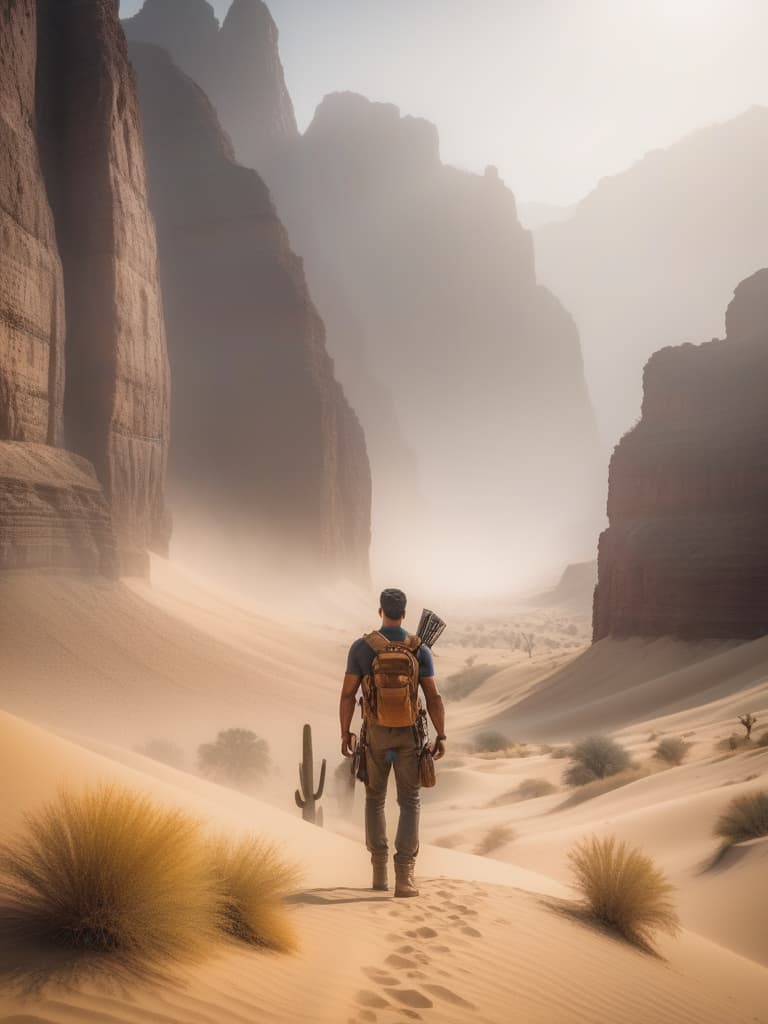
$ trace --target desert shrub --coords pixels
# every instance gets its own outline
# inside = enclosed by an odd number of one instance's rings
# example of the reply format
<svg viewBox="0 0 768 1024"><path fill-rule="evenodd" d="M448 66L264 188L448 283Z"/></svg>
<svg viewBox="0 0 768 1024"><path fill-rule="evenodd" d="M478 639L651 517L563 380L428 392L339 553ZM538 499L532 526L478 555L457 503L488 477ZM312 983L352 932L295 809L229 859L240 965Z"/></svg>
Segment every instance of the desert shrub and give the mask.
<svg viewBox="0 0 768 1024"><path fill-rule="evenodd" d="M520 800L525 800L537 798L552 794L556 791L556 787L546 779L542 778L532 778L522 780L516 791Z"/></svg>
<svg viewBox="0 0 768 1024"><path fill-rule="evenodd" d="M601 838L593 836L577 844L569 851L568 858L575 884L583 899L585 908L594 919L617 931L631 941L648 947L657 931L676 934L681 927L672 900L674 888L665 875L649 856L612 836Z"/></svg>
<svg viewBox="0 0 768 1024"><path fill-rule="evenodd" d="M156 738L148 741L142 746L137 748L137 753L174 768L183 769L185 760L184 752L175 744L170 741Z"/></svg>
<svg viewBox="0 0 768 1024"><path fill-rule="evenodd" d="M654 752L654 756L672 766L677 766L681 764L687 755L690 745L679 737L666 737L659 742Z"/></svg>
<svg viewBox="0 0 768 1024"><path fill-rule="evenodd" d="M276 846L248 838L237 841L221 838L210 843L208 849L211 864L219 887L220 899L219 927L227 934L247 943L281 951L295 949L295 936L286 917L284 899L292 892L299 880L298 867L286 861Z"/></svg>
<svg viewBox="0 0 768 1024"><path fill-rule="evenodd" d="M595 779L581 786L577 786L563 802L557 805L556 810L561 810L578 805L589 800L647 777L648 771L638 766L634 766L615 774L602 779Z"/></svg>
<svg viewBox="0 0 768 1024"><path fill-rule="evenodd" d="M725 844L729 845L768 835L768 791L762 790L755 791L735 797L731 800L723 814L717 819L714 829L715 835L723 839Z"/></svg>
<svg viewBox="0 0 768 1024"><path fill-rule="evenodd" d="M586 738L573 746L569 754L571 765L564 773L563 780L566 784L573 786L582 786L596 779L601 779L625 770L630 766L630 759L626 750L610 738L603 736L595 736Z"/></svg>
<svg viewBox="0 0 768 1024"><path fill-rule="evenodd" d="M762 748L763 747L768 747L768 729L758 738L757 742L757 746Z"/></svg>
<svg viewBox="0 0 768 1024"><path fill-rule="evenodd" d="M267 774L271 765L268 743L249 730L234 728L221 731L213 743L202 744L198 749L198 764L200 772L206 776L239 787L244 787Z"/></svg>
<svg viewBox="0 0 768 1024"><path fill-rule="evenodd" d="M554 759L567 759L570 755L570 748L566 746L560 746L552 749L550 756Z"/></svg>
<svg viewBox="0 0 768 1024"><path fill-rule="evenodd" d="M446 700L453 701L458 701L468 696L475 691L489 678L501 670L502 666L498 665L480 664L467 664L467 666L447 677L441 684L441 693Z"/></svg>
<svg viewBox="0 0 768 1024"><path fill-rule="evenodd" d="M25 828L18 838L0 846L0 887L20 925L36 936L78 949L120 953L153 961L190 953L215 936L218 907L218 891L197 821L181 810L165 809L139 794L113 786L104 786L80 795L65 792L25 820Z"/></svg>
<svg viewBox="0 0 768 1024"><path fill-rule="evenodd" d="M505 751L510 745L509 738L499 732L493 731L486 731L476 735L474 739L474 748L476 752L485 753L491 753Z"/></svg>
<svg viewBox="0 0 768 1024"><path fill-rule="evenodd" d="M498 825L490 828L476 845L473 853L483 856L490 854L514 839L515 835L514 831L509 825Z"/></svg>

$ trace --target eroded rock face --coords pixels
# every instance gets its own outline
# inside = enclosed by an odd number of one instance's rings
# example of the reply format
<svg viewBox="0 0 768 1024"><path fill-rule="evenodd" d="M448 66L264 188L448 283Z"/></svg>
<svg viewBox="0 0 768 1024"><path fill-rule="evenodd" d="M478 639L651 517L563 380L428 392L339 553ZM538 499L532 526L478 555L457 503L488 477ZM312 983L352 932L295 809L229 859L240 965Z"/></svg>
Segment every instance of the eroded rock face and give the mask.
<svg viewBox="0 0 768 1024"><path fill-rule="evenodd" d="M34 443L0 442L0 571L63 570L115 577L118 570L118 556L109 508L92 466L84 459L64 450Z"/></svg>
<svg viewBox="0 0 768 1024"><path fill-rule="evenodd" d="M118 539L120 571L144 574L148 568L147 547L163 550L167 545L168 525L163 496L168 430L168 372L153 223L149 213L138 103L115 0L82 3L71 0L8 0L0 5L0 276L0 439L63 446L91 461L105 494ZM84 555L88 569L96 563Z"/></svg>
<svg viewBox="0 0 768 1024"><path fill-rule="evenodd" d="M370 529L370 476L363 431L334 376L332 363L326 351L324 326L307 292L301 261L293 253L264 182L256 172L238 165L207 96L159 48L131 43L131 54L140 83L153 207L157 221L174 390L170 475L176 496L178 530L182 533L190 513L204 518L213 543L242 535L257 549L260 563L270 557L275 566L334 567L362 579L367 576Z"/></svg>
<svg viewBox="0 0 768 1024"><path fill-rule="evenodd" d="M612 635L672 635L688 638L750 638L768 633L768 475L765 470L768 441L768 270L762 270L739 285L726 314L727 339L660 350L649 361L645 371L642 421L618 444L611 461L608 504L610 527L600 538L598 583L594 604L594 639Z"/></svg>
<svg viewBox="0 0 768 1024"><path fill-rule="evenodd" d="M123 23L129 40L159 45L170 52L178 66L195 80L211 99L222 125L233 141L237 161L263 173L277 151L286 143L299 137L292 102L287 89L278 49L278 30L266 4L260 0L233 0L220 28L210 5L206 0L146 0L140 12Z"/></svg>
<svg viewBox="0 0 768 1024"><path fill-rule="evenodd" d="M37 53L37 14L35 0L19 0L11 5L7 1L0 5L0 440L14 440L56 444L60 442L62 429L64 345L64 287L53 222L33 128L35 120L35 76Z"/></svg>

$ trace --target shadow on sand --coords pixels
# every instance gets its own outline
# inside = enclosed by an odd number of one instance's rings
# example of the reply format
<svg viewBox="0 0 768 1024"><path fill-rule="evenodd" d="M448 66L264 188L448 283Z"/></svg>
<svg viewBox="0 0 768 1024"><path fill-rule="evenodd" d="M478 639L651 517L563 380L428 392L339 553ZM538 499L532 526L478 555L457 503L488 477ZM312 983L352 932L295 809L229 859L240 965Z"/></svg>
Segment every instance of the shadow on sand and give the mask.
<svg viewBox="0 0 768 1024"><path fill-rule="evenodd" d="M318 888L300 891L288 897L285 902L289 904L308 905L337 905L370 902L381 902L391 899L391 894L387 892L373 893L370 888L362 889L333 887L329 888Z"/></svg>

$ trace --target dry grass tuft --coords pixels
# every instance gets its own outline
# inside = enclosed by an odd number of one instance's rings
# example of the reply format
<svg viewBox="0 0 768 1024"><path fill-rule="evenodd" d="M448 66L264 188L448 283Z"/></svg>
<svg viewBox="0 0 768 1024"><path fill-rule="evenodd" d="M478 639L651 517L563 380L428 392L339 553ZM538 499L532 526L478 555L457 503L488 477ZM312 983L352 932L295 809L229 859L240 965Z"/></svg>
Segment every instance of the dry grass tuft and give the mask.
<svg viewBox="0 0 768 1024"><path fill-rule="evenodd" d="M602 779L626 770L630 767L630 757L626 750L619 744L607 736L592 736L584 739L573 746L569 752L570 765L563 774L563 781L570 786L583 786L597 779Z"/></svg>
<svg viewBox="0 0 768 1024"><path fill-rule="evenodd" d="M497 825L488 830L483 837L477 844L474 850L474 853L481 856L486 856L512 841L515 837L514 829L507 825Z"/></svg>
<svg viewBox="0 0 768 1024"><path fill-rule="evenodd" d="M768 835L768 791L756 790L732 799L724 812L718 819L714 828L715 835L723 839L726 846Z"/></svg>
<svg viewBox="0 0 768 1024"><path fill-rule="evenodd" d="M0 889L19 925L32 935L77 949L120 954L149 960L193 954L215 937L219 895L198 822L183 811L157 806L147 798L116 786L103 786L80 795L64 792L33 815L27 816L24 834L0 847Z"/></svg>
<svg viewBox="0 0 768 1024"><path fill-rule="evenodd" d="M674 888L667 878L650 857L613 836L601 838L593 836L577 844L568 855L576 886L582 895L585 908L594 919L617 931L630 941L649 948L656 932L663 932L674 935L680 931L680 924L672 899Z"/></svg>
<svg viewBox="0 0 768 1024"><path fill-rule="evenodd" d="M249 838L237 841L222 838L209 843L209 855L220 889L220 928L227 934L246 943L284 952L294 950L297 944L295 935L287 919L283 901L296 887L300 879L300 872L297 866L286 861L276 846Z"/></svg>

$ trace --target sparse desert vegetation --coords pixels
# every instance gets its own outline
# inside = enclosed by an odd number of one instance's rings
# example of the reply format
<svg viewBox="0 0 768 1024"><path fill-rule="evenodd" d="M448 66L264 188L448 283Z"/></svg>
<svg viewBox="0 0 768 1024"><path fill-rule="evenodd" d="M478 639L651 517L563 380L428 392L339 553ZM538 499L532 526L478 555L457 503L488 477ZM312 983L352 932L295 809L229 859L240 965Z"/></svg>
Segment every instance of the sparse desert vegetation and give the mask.
<svg viewBox="0 0 768 1024"><path fill-rule="evenodd" d="M727 846L757 838L768 836L768 790L756 790L752 792L734 797L727 806L725 810L715 823L714 834L723 840L723 844Z"/></svg>
<svg viewBox="0 0 768 1024"><path fill-rule="evenodd" d="M628 769L631 764L629 754L622 746L607 736L593 736L580 741L571 748L568 755L571 763L564 773L563 780L569 786L583 786L596 780L615 775Z"/></svg>
<svg viewBox="0 0 768 1024"><path fill-rule="evenodd" d="M681 737L666 737L660 740L654 751L654 757L659 760L666 762L669 766L679 766L685 759L691 746Z"/></svg>
<svg viewBox="0 0 768 1024"><path fill-rule="evenodd" d="M86 952L122 956L135 963L185 958L201 952L223 933L252 944L286 952L296 944L282 902L298 881L298 868L287 862L275 847L255 840L207 839L198 820L183 810L165 807L136 792L116 786L102 786L83 794L63 793L27 819L23 833L0 847L0 892L19 931L35 939Z"/></svg>
<svg viewBox="0 0 768 1024"><path fill-rule="evenodd" d="M513 840L515 836L514 829L508 825L496 825L489 829L475 846L474 853L478 855L485 856L490 854Z"/></svg>
<svg viewBox="0 0 768 1024"><path fill-rule="evenodd" d="M297 885L300 875L298 867L287 862L276 847L249 837L237 841L221 838L210 843L208 850L220 895L220 927L222 931L243 942L284 952L296 948L296 936L286 917L283 901Z"/></svg>
<svg viewBox="0 0 768 1024"><path fill-rule="evenodd" d="M488 730L477 734L474 739L474 750L478 753L495 753L505 751L512 744L507 736L497 731Z"/></svg>
<svg viewBox="0 0 768 1024"><path fill-rule="evenodd" d="M198 750L198 766L201 774L220 782L244 789L266 775L272 766L267 742L250 730L239 728L232 728L219 732L215 742L202 744Z"/></svg>
<svg viewBox="0 0 768 1024"><path fill-rule="evenodd" d="M648 855L613 836L601 838L593 836L577 844L567 855L577 889L582 897L584 908L594 919L618 932L628 940L643 946L650 946L657 932L664 932L674 935L680 930L680 923L672 899L674 888L665 875Z"/></svg>
<svg viewBox="0 0 768 1024"><path fill-rule="evenodd" d="M63 793L27 818L23 834L0 847L0 886L21 926L33 936L78 949L155 959L191 954L215 937L219 903L218 888L198 822L184 811L160 807L145 797L121 788L104 786L83 794Z"/></svg>
<svg viewBox="0 0 768 1024"><path fill-rule="evenodd" d="M751 733L754 726L757 722L757 719L755 715L751 713L748 713L738 716L738 720L745 730L746 741L751 740Z"/></svg>

